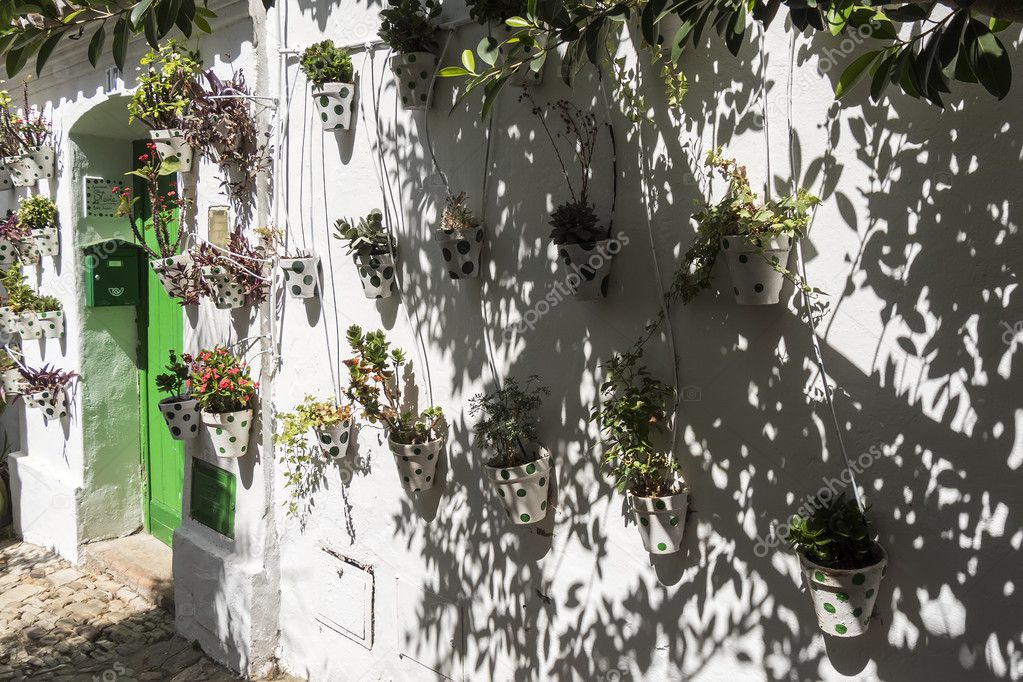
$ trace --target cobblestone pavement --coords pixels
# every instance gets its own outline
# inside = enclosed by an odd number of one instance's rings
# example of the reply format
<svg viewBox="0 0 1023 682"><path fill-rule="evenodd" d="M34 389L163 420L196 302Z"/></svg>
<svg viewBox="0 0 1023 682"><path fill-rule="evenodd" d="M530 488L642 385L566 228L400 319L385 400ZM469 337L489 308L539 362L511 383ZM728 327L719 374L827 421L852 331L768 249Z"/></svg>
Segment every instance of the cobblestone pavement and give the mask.
<svg viewBox="0 0 1023 682"><path fill-rule="evenodd" d="M0 681L29 679L86 682L128 682L132 680L155 680L175 682L223 681L241 679L204 656L201 651L174 633L173 616L104 574L71 565L45 549L24 543L0 541Z"/></svg>

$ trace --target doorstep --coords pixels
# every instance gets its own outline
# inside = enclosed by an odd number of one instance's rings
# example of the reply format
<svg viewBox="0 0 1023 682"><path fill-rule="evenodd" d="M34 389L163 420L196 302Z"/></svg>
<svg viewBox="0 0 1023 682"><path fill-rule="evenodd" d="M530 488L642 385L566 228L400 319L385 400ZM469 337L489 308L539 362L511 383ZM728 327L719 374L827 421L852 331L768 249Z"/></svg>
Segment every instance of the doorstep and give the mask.
<svg viewBox="0 0 1023 682"><path fill-rule="evenodd" d="M142 532L130 536L83 545L84 563L108 574L116 580L138 592L140 596L172 613L174 609L174 596L172 566L172 549L152 536Z"/></svg>

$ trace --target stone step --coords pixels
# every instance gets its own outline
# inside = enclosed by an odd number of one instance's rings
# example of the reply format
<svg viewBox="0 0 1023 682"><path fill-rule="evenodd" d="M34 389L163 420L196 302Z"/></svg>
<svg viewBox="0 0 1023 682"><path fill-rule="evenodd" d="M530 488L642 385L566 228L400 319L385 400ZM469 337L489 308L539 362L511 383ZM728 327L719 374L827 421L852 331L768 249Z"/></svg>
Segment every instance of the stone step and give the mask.
<svg viewBox="0 0 1023 682"><path fill-rule="evenodd" d="M173 613L174 607L172 564L172 549L152 536L142 532L131 536L87 544L84 548L84 564L106 573L119 582L127 586L149 601Z"/></svg>

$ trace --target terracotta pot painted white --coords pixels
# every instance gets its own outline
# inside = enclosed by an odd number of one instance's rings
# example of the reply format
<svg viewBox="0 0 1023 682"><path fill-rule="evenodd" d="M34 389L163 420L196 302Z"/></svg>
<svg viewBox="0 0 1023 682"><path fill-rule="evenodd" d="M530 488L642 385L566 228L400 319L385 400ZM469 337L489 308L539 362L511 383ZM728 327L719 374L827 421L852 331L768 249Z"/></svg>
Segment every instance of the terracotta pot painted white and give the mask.
<svg viewBox="0 0 1023 682"><path fill-rule="evenodd" d="M41 256L59 256L59 233L57 225L51 225L44 228L32 229L30 238L34 241Z"/></svg>
<svg viewBox="0 0 1023 682"><path fill-rule="evenodd" d="M7 305L0 308L0 336L5 337L2 339L5 343L14 335L20 334L21 328L21 323L20 314L13 312Z"/></svg>
<svg viewBox="0 0 1023 682"><path fill-rule="evenodd" d="M428 109L432 102L432 85L438 62L437 56L427 52L416 52L395 55L390 58L390 69L395 78L399 101L404 109L411 110L421 110Z"/></svg>
<svg viewBox="0 0 1023 682"><path fill-rule="evenodd" d="M565 283L573 292L574 298L578 300L595 300L606 296L613 257L612 251L617 252L618 248L613 246L611 238L588 243L569 243L558 245L558 253L562 268Z"/></svg>
<svg viewBox="0 0 1023 682"><path fill-rule="evenodd" d="M182 441L195 439L199 432L199 426L202 421L198 404L194 398L179 395L163 399L157 404L173 439Z"/></svg>
<svg viewBox="0 0 1023 682"><path fill-rule="evenodd" d="M53 146L46 145L27 150L21 154L3 159L4 164L10 172L12 184L16 187L31 187L40 179L54 177L55 153Z"/></svg>
<svg viewBox="0 0 1023 682"><path fill-rule="evenodd" d="M248 409L226 413L219 413L201 412L202 420L213 444L214 454L224 458L240 458L247 453L253 418L253 410Z"/></svg>
<svg viewBox="0 0 1023 682"><path fill-rule="evenodd" d="M370 299L387 298L394 294L395 271L393 258L391 254L382 254L367 256L356 256L355 261L363 287L366 298Z"/></svg>
<svg viewBox="0 0 1023 682"><path fill-rule="evenodd" d="M235 309L244 306L246 301L245 287L231 278L231 274L225 267L215 265L213 266L202 266L201 273L203 278L210 290L216 309Z"/></svg>
<svg viewBox="0 0 1023 682"><path fill-rule="evenodd" d="M437 463L444 445L444 437L426 443L409 445L396 442L389 437L388 442L397 466L399 477L406 492L418 492L427 490L434 486Z"/></svg>
<svg viewBox="0 0 1023 682"><path fill-rule="evenodd" d="M773 263L785 267L793 244L793 238L786 236L765 240L757 240L762 246L755 243L745 236L728 235L722 237L720 243L730 272L737 303L744 305L766 305L778 303L784 283L784 276L774 269Z"/></svg>
<svg viewBox="0 0 1023 682"><path fill-rule="evenodd" d="M313 429L323 454L334 459L346 454L350 445L353 420L349 418L333 425Z"/></svg>
<svg viewBox="0 0 1023 682"><path fill-rule="evenodd" d="M172 297L182 297L185 293L185 282L192 277L192 270L194 266L194 261L190 253L185 252L178 255L150 260L150 266L168 295Z"/></svg>
<svg viewBox="0 0 1023 682"><path fill-rule="evenodd" d="M6 395L22 395L26 387L26 382L18 367L12 367L0 373L0 382Z"/></svg>
<svg viewBox="0 0 1023 682"><path fill-rule="evenodd" d="M688 507L688 488L674 495L662 497L640 497L628 492L627 497L637 523L644 546L647 552L654 554L671 554L680 550L685 528L686 514Z"/></svg>
<svg viewBox="0 0 1023 682"><path fill-rule="evenodd" d="M311 298L317 296L319 273L319 256L289 258L283 257L279 259L279 265L283 273L284 287L292 297L302 299Z"/></svg>
<svg viewBox="0 0 1023 682"><path fill-rule="evenodd" d="M484 231L481 225L473 230L463 230L447 232L437 230L435 236L445 262L450 279L478 278L479 274Z"/></svg>
<svg viewBox="0 0 1023 682"><path fill-rule="evenodd" d="M6 271L19 260L19 256L18 243L7 239L0 239L0 270Z"/></svg>
<svg viewBox="0 0 1023 682"><path fill-rule="evenodd" d="M341 130L348 130L351 124L352 108L355 92L355 83L326 83L312 89L312 94L324 130L328 131Z"/></svg>
<svg viewBox="0 0 1023 682"><path fill-rule="evenodd" d="M49 420L54 419L61 419L68 416L67 403L67 396L63 389L52 390L47 388L46 390L25 394L24 399L27 406L41 410L45 419Z"/></svg>
<svg viewBox="0 0 1023 682"><path fill-rule="evenodd" d="M0 159L0 190L13 189L13 182L10 168L6 161L6 157Z"/></svg>
<svg viewBox="0 0 1023 682"><path fill-rule="evenodd" d="M15 244L19 259L24 265L34 265L39 263L40 259L40 252L38 246L34 240L29 237Z"/></svg>
<svg viewBox="0 0 1023 682"><path fill-rule="evenodd" d="M64 332L64 312L59 310L39 313L32 311L21 312L19 333L23 339L59 338Z"/></svg>
<svg viewBox="0 0 1023 682"><path fill-rule="evenodd" d="M485 466L486 474L502 502L512 523L519 525L536 523L546 518L548 507L548 492L550 488L551 459L549 453L544 452L537 460L523 465L511 467L496 467L489 464Z"/></svg>
<svg viewBox="0 0 1023 682"><path fill-rule="evenodd" d="M150 130L150 137L156 149L162 160L177 159L180 163L179 172L188 172L192 171L193 157L193 149L186 141L184 131L180 129L167 129L165 130Z"/></svg>
<svg viewBox="0 0 1023 682"><path fill-rule="evenodd" d="M878 546L882 558L872 565L858 569L837 569L822 567L798 552L802 573L812 599L819 627L825 634L841 637L854 637L866 633L872 615L882 577L886 573L888 558L884 549Z"/></svg>

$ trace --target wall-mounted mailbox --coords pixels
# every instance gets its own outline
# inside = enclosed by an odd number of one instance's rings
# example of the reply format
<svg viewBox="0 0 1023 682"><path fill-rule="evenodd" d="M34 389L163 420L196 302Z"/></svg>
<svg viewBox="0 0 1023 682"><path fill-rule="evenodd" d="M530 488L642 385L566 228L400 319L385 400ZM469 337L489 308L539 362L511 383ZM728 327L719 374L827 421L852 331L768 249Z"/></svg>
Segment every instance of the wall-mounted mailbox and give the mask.
<svg viewBox="0 0 1023 682"><path fill-rule="evenodd" d="M110 239L83 245L83 275L87 307L99 307L138 305L141 297L141 249L135 244L118 239Z"/></svg>

